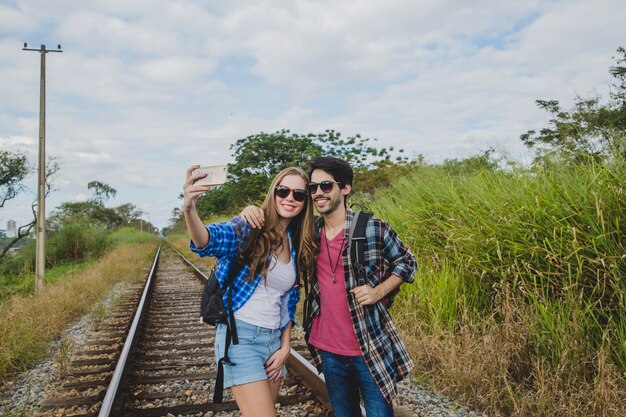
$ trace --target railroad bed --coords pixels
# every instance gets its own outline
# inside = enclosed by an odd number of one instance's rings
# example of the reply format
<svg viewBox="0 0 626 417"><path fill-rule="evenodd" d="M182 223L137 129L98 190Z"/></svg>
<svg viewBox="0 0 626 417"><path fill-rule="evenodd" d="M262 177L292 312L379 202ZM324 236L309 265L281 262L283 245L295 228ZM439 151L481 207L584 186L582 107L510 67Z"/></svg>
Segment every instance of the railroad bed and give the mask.
<svg viewBox="0 0 626 417"><path fill-rule="evenodd" d="M157 252L152 268L145 284L130 287L84 345L74 353L62 387L44 399L36 416L44 417L61 416L73 417L120 416L144 417L155 416L199 416L228 415L237 409L230 390L225 390L223 404L212 404L212 398L216 369L213 350L214 328L201 322L198 311L203 284L203 274L168 244L162 244ZM292 416L332 416L322 380L307 361L308 351L302 341L294 341L286 378L282 385L278 401L279 415ZM397 416L416 416L409 409L397 409Z"/></svg>

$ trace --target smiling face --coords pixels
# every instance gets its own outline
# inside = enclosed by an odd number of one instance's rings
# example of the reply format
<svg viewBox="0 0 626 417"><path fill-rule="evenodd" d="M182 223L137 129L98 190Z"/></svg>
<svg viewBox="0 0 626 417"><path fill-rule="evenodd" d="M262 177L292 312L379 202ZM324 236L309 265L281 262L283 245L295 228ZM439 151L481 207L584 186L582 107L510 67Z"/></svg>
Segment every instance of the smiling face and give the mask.
<svg viewBox="0 0 626 417"><path fill-rule="evenodd" d="M321 169L316 169L311 174L311 182L320 183L324 181L330 181L334 183L331 191L326 193L319 186L315 192L310 195L318 211L322 215L327 215L333 213L339 206L344 204L344 196L348 195L350 191L350 186L345 184L343 188L340 188L340 184L336 183L332 175Z"/></svg>
<svg viewBox="0 0 626 417"><path fill-rule="evenodd" d="M277 195L275 197L276 208L278 215L281 219L292 219L300 213L304 207L306 199L300 202L294 199L293 191L290 191L286 197L282 198ZM306 190L306 184L303 178L297 175L287 175L282 179L278 185L287 187L292 190Z"/></svg>

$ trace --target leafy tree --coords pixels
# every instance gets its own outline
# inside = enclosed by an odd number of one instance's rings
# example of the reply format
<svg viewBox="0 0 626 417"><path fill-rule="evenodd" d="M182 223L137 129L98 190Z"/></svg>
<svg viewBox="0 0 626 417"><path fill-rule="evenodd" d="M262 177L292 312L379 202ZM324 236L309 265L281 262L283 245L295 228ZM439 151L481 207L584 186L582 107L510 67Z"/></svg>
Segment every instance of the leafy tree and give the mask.
<svg viewBox="0 0 626 417"><path fill-rule="evenodd" d="M620 46L617 50L617 56L612 58L616 61L614 66L610 67L609 72L614 80L612 84L608 103L600 103L600 97L582 98L578 96L572 109L568 111L562 109L560 103L556 100L537 100L537 105L551 115L548 126L538 130L530 130L520 136L521 141L530 148L536 149L541 161L549 156L554 155L577 163L616 157L626 160L626 150L624 144L626 133L626 49Z"/></svg>
<svg viewBox="0 0 626 417"><path fill-rule="evenodd" d="M51 226L53 230L58 230L65 223L65 219L72 218L81 219L85 221L91 226L96 226L109 229L114 229L123 224L123 218L117 213L115 209L106 207L100 201L94 200L88 200L79 202L65 202L58 206L50 217Z"/></svg>
<svg viewBox="0 0 626 417"><path fill-rule="evenodd" d="M50 219L53 229L60 229L67 219L81 219L91 226L99 227L109 229L114 229L125 223L125 216L136 214L133 211L134 206L124 205L117 209L105 207L104 203L111 197L115 196L117 191L107 184L97 181L92 181L88 183L88 189L93 190L94 195L90 200L78 202L65 202L55 209Z"/></svg>
<svg viewBox="0 0 626 417"><path fill-rule="evenodd" d="M106 184L99 181L92 181L88 183L88 189L93 190L95 195L92 199L97 202L103 203L107 201L112 197L114 198L117 192L115 189Z"/></svg>
<svg viewBox="0 0 626 417"><path fill-rule="evenodd" d="M495 149L490 148L478 154L469 156L463 159L445 159L442 165L443 168L452 175L457 175L455 176L472 174L478 171L496 171L499 167L499 160L494 158Z"/></svg>
<svg viewBox="0 0 626 417"><path fill-rule="evenodd" d="M112 208L118 216L119 215L122 220L122 223L129 224L134 221L139 220L143 214L142 210L138 209L136 206L131 203L126 203L119 206Z"/></svg>
<svg viewBox="0 0 626 417"><path fill-rule="evenodd" d="M620 46L617 50L617 56L613 58L617 64L609 68L609 72L615 79L612 85L613 90L611 93L611 98L616 106L621 108L623 110L626 103L626 49Z"/></svg>
<svg viewBox="0 0 626 417"><path fill-rule="evenodd" d="M218 190L214 190L199 199L197 205L200 216L207 217L211 215L228 213L250 202L259 202L263 197L273 177L281 170L289 166L299 166L305 169L308 161L320 155L336 156L344 159L350 163L357 172L363 171L384 163L391 163L393 148L377 148L369 144L373 140L356 135L344 139L340 133L333 130L327 130L321 133L297 134L284 129L273 133L259 133L236 141L230 148L236 161L228 165L228 182ZM407 157L397 156L396 161L406 161Z"/></svg>
<svg viewBox="0 0 626 417"><path fill-rule="evenodd" d="M306 135L321 147L322 151L318 155L333 156L344 159L353 167L355 171L363 171L382 164L386 164L392 160L393 147L385 148L377 148L369 144L370 140L376 142L377 139L362 138L360 134L343 139L341 133L333 130L326 130L325 132L314 135L314 134ZM401 155L399 155L394 158L396 162L402 163L407 162L408 158ZM402 154L404 150L398 149L398 153Z"/></svg>
<svg viewBox="0 0 626 417"><path fill-rule="evenodd" d="M406 175L422 165L427 165L422 154L417 159L407 163L398 164L388 161L385 163L378 163L375 168L365 171L362 170L355 173L353 193L351 199L351 204L360 204L367 208L374 192L377 190L390 185L399 177Z"/></svg>
<svg viewBox="0 0 626 417"><path fill-rule="evenodd" d="M372 140L368 138L362 138L359 134L343 139L341 133L331 130L327 130L321 133L310 133L306 135L292 133L288 130L282 130L274 133L261 133L241 139L231 146L235 162L228 165L229 178L236 181L247 176L256 176L261 174L265 177L271 178L281 170L289 166L300 166L304 168L309 160L320 155L335 156L346 160L356 170L366 169L378 162L391 159L392 148L376 148L368 143ZM402 157L396 157L398 161L407 160Z"/></svg>
<svg viewBox="0 0 626 417"><path fill-rule="evenodd" d="M122 226L127 226L152 232L155 228L152 224L142 219L143 211L131 203L125 203L115 207L106 207L104 203L110 198L115 196L117 192L113 187L99 181L92 181L88 183L88 188L94 191L94 196L90 199L86 201L76 202L65 202L55 209L50 218L53 230L61 230L67 222L79 221L90 227L102 229L115 229Z"/></svg>
<svg viewBox="0 0 626 417"><path fill-rule="evenodd" d="M20 153L12 153L8 151L0 151L0 208L2 208L7 201L16 197L23 188L22 182L24 179L32 170L27 161L26 156Z"/></svg>

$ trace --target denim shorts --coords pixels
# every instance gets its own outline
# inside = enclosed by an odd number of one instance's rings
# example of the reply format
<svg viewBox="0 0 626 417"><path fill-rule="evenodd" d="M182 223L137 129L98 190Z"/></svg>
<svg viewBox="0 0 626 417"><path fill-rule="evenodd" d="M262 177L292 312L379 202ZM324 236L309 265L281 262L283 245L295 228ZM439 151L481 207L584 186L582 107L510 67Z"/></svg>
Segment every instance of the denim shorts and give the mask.
<svg viewBox="0 0 626 417"><path fill-rule="evenodd" d="M228 350L228 355L233 365L224 364L224 388L253 382L261 380L268 380L264 365L271 355L280 348L281 329L270 329L254 325L236 319L237 334L239 343L235 345L231 343ZM216 328L215 345L215 357L216 363L224 356L226 329L226 325L218 324ZM286 370L283 366L281 376L286 375Z"/></svg>

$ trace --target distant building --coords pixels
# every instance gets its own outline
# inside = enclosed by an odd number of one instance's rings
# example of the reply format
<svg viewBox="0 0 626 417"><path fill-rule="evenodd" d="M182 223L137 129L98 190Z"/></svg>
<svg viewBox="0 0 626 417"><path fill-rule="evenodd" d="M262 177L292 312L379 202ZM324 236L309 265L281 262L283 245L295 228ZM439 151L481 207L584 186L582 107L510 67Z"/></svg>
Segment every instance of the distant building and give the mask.
<svg viewBox="0 0 626 417"><path fill-rule="evenodd" d="M0 229L0 238L6 238L7 236L6 231L4 229Z"/></svg>
<svg viewBox="0 0 626 417"><path fill-rule="evenodd" d="M12 238L17 236L16 220L8 220L7 225L6 237L8 237Z"/></svg>

